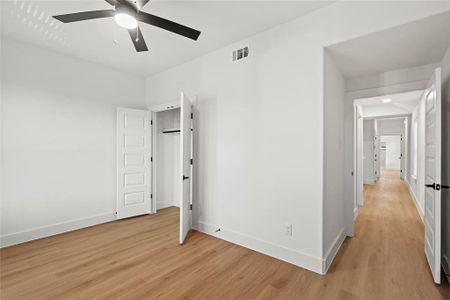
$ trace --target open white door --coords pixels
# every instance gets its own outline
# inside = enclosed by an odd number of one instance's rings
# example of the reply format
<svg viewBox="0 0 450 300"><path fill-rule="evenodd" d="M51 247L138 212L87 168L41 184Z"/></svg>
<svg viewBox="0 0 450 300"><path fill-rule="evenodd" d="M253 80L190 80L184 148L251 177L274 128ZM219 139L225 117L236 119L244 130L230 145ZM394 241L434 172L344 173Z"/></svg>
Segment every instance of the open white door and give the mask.
<svg viewBox="0 0 450 300"><path fill-rule="evenodd" d="M190 190L191 184L191 165L190 167L191 155L191 104L188 98L181 92L181 107L180 130L181 142L180 140L181 152L181 172L180 176L181 184L180 218L180 244L184 243L188 234L191 229L191 194Z"/></svg>
<svg viewBox="0 0 450 300"><path fill-rule="evenodd" d="M122 108L117 108L117 129L116 133L117 151L117 217L118 219L145 214L151 213L151 111Z"/></svg>
<svg viewBox="0 0 450 300"><path fill-rule="evenodd" d="M425 194L425 214L424 218L425 230L425 253L435 282L440 284L441 264L441 72L439 68L434 71L425 91L426 111L426 122L425 139L426 143L425 158L425 181L426 185Z"/></svg>

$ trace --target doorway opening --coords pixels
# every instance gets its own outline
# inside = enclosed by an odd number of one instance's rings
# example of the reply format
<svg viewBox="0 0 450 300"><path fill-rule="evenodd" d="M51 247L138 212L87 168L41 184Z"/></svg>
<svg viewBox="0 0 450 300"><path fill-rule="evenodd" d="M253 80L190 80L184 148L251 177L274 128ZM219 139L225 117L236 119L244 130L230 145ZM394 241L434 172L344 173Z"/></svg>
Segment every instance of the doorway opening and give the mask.
<svg viewBox="0 0 450 300"><path fill-rule="evenodd" d="M152 173L153 177L152 184L152 201L153 213L157 213L160 209L169 209L179 214L179 243L184 244L192 227L192 212L193 206L192 201L193 179L193 136L194 130L192 109L191 102L185 94L181 93L180 100L172 103L168 103L151 108L152 116L152 142L153 146L152 167Z"/></svg>
<svg viewBox="0 0 450 300"><path fill-rule="evenodd" d="M445 255L441 256L441 237L445 240L442 245L448 244L448 236L441 236L441 193L437 190L442 187L441 176L441 69L450 44L448 21L450 13L443 13L326 47L324 57L325 72L324 79L325 136L324 183L324 253L329 253L334 246L334 240L339 240L339 231L333 231L337 226L349 237L362 232L360 227L355 230L360 214L374 214L368 221L376 221L380 214L376 215L376 211L384 211L385 207L373 207L373 212L367 209L366 202L380 204L380 194L390 181L395 182L398 187L392 187L392 193L386 197L387 201L400 198L417 207L415 217L418 228L423 230L420 250L425 254L432 279L439 284L441 261L446 262ZM395 170L392 180L384 180L380 166L380 140L381 136L400 136L401 144L400 174ZM391 132L387 129L396 122L402 131ZM336 163L335 155L343 158L343 162ZM413 103L410 92L418 94ZM387 175L388 165L383 168L383 176ZM344 192L335 188L339 185L344 185ZM336 211L339 206L345 208L343 213ZM383 236L375 244L384 243ZM445 246L443 250L449 253L450 249ZM421 39L417 39L419 30ZM410 101L401 98L410 97ZM343 148L339 143L342 139ZM370 188L373 193L367 193Z"/></svg>
<svg viewBox="0 0 450 300"><path fill-rule="evenodd" d="M379 152L380 174L380 178L386 179L395 178L402 178L401 173L401 160L404 154L402 152L402 135L383 135L379 137L380 139Z"/></svg>

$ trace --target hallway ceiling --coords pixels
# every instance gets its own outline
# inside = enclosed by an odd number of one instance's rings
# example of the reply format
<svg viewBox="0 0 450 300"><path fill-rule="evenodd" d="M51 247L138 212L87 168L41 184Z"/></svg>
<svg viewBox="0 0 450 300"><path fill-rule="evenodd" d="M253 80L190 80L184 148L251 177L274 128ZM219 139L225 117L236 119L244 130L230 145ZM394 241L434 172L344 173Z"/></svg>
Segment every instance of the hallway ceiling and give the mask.
<svg viewBox="0 0 450 300"><path fill-rule="evenodd" d="M348 79L357 77L382 73L388 71L407 68L440 62L445 52L450 45L450 12L441 14L372 34L334 45L327 48L331 56L339 68L343 76Z"/></svg>
<svg viewBox="0 0 450 300"><path fill-rule="evenodd" d="M55 1L35 1L11 0L1 2L1 35L40 46L133 73L144 75L150 75L180 64L237 41L280 24L291 20L332 3L333 1L172 1L152 0L144 7L144 11L169 19L200 30L202 34L197 42L167 32L156 27L142 25L141 29L149 48L148 52L136 53L126 30L116 25L113 19L101 19L69 24L63 24L51 18L52 15L91 10L108 9L112 7L104 0L78 1L61 0Z"/></svg>
<svg viewBox="0 0 450 300"><path fill-rule="evenodd" d="M374 97L361 99L356 100L355 103L361 104L362 107L363 117L368 118L368 117L389 116L406 115L412 113L419 102L423 93L424 92L421 90L409 92L394 94L391 95ZM386 99L392 100L387 104L382 101Z"/></svg>

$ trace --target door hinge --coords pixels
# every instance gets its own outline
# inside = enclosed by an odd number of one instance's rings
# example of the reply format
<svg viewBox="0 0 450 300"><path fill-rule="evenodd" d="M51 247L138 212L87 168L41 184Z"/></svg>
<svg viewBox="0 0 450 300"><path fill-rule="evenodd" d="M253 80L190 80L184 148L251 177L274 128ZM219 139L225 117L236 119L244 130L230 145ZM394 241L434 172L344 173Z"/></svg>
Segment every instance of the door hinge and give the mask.
<svg viewBox="0 0 450 300"><path fill-rule="evenodd" d="M151 119L150 124L151 125L153 125L153 121Z"/></svg>
<svg viewBox="0 0 450 300"><path fill-rule="evenodd" d="M153 195L151 193L150 198L153 199Z"/></svg>
<svg viewBox="0 0 450 300"><path fill-rule="evenodd" d="M151 157L151 162L153 162L153 157Z"/></svg>
<svg viewBox="0 0 450 300"><path fill-rule="evenodd" d="M191 157L190 162L190 164L193 165L193 159Z"/></svg>
<svg viewBox="0 0 450 300"><path fill-rule="evenodd" d="M352 176L354 176L354 172L352 170L351 175Z"/></svg>
<svg viewBox="0 0 450 300"><path fill-rule="evenodd" d="M193 113L191 113L190 118L193 119Z"/></svg>
<svg viewBox="0 0 450 300"><path fill-rule="evenodd" d="M193 205L191 203L190 205L190 210L194 209L193 208Z"/></svg>

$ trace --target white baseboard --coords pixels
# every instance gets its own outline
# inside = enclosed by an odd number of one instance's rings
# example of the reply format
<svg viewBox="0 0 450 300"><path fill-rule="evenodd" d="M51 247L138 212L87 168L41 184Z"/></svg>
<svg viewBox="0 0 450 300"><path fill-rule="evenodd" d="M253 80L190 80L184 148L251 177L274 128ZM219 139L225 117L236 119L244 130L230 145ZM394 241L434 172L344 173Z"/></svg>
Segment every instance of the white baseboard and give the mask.
<svg viewBox="0 0 450 300"><path fill-rule="evenodd" d="M375 182L373 179L364 179L363 182L365 184L373 185Z"/></svg>
<svg viewBox="0 0 450 300"><path fill-rule="evenodd" d="M157 202L157 209L161 209L166 208L172 206L174 206L172 201L160 201L162 202Z"/></svg>
<svg viewBox="0 0 450 300"><path fill-rule="evenodd" d="M419 215L422 221L424 221L424 211L422 207L420 205L414 193L408 180L403 181L405 182L408 188L408 190L412 198L417 210L418 210Z"/></svg>
<svg viewBox="0 0 450 300"><path fill-rule="evenodd" d="M226 229L222 227L216 226L203 222L199 222L192 227L197 230L204 233L230 242L279 259L309 270L324 275L323 270L324 260L318 257L303 253L299 251L252 237L245 234ZM220 227L220 231L216 232L217 231Z"/></svg>
<svg viewBox="0 0 450 300"><path fill-rule="evenodd" d="M326 253L323 268L323 274L326 274L340 248L346 237L344 233L344 228L342 228L338 235L335 239L333 243Z"/></svg>
<svg viewBox="0 0 450 300"><path fill-rule="evenodd" d="M4 247L13 245L25 242L50 236L87 227L95 225L112 221L116 219L116 216L114 212L105 213L92 216L59 223L35 228L18 232L5 235L0 237L0 247Z"/></svg>

